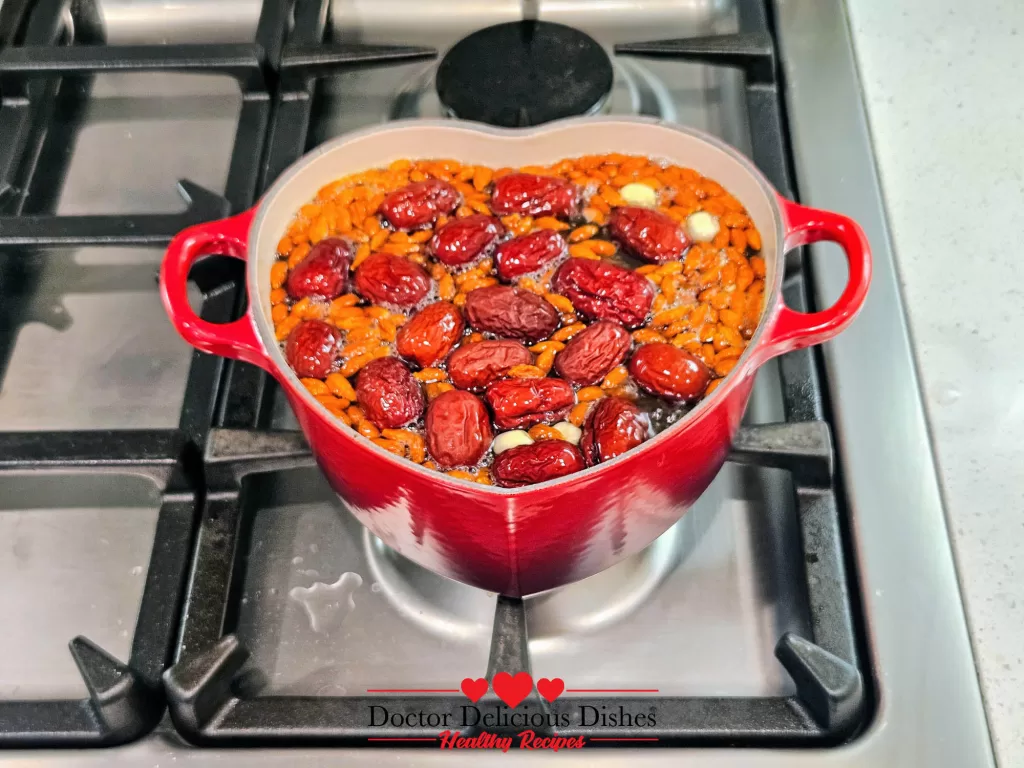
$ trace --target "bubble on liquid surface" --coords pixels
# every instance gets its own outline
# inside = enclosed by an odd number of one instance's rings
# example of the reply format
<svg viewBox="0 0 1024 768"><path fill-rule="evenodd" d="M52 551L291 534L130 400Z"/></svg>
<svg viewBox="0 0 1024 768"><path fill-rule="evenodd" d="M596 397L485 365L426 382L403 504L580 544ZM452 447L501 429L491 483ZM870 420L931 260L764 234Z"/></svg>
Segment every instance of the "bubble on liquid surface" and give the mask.
<svg viewBox="0 0 1024 768"><path fill-rule="evenodd" d="M142 566L134 566L131 570L131 575L136 576L140 575L141 574L143 569Z"/></svg>
<svg viewBox="0 0 1024 768"><path fill-rule="evenodd" d="M312 630L318 633L326 633L340 626L355 607L353 594L363 583L362 577L352 572L344 572L334 584L318 582L309 587L294 587L289 593L289 597L301 605L307 614Z"/></svg>

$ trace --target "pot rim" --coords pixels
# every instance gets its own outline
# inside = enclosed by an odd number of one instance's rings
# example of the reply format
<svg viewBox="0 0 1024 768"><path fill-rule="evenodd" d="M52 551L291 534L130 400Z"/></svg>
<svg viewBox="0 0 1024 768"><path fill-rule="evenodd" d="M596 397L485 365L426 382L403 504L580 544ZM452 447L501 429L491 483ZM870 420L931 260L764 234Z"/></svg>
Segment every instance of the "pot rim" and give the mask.
<svg viewBox="0 0 1024 768"><path fill-rule="evenodd" d="M569 491L572 485L590 479L611 466L640 456L649 448L674 436L721 404L741 382L756 371L765 360L757 358L762 341L773 325L779 309L785 252L786 225L778 192L749 158L723 141L702 131L657 118L640 116L602 117L582 116L553 121L533 128L506 128L455 119L399 119L349 132L318 146L291 165L259 199L248 233L248 243L253 246L271 203L288 183L304 169L338 146L368 135L420 126L474 131L507 140L528 138L574 127L598 124L618 124L656 126L687 134L725 153L742 166L754 179L769 201L775 227L775 261L770 289L766 287L764 307L756 330L734 368L722 380L720 385L678 421L635 448L611 460L562 477L518 488L503 488L450 477L394 455L361 436L352 428L337 419L304 386L284 358L258 292L259 261L251 252L245 269L250 312L257 335L275 369L275 378L303 400L305 406L339 433L355 439L362 448L374 451L404 470L420 473L434 482L463 489L470 486L479 491L501 497L519 497L550 490L562 484Z"/></svg>

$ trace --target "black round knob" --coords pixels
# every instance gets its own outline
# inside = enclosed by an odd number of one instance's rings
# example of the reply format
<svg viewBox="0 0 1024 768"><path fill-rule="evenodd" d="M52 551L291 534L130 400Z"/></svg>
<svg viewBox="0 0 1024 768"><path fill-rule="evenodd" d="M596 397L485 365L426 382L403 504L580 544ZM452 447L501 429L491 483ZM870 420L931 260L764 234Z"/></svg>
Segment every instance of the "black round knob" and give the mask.
<svg viewBox="0 0 1024 768"><path fill-rule="evenodd" d="M593 38L572 27L545 21L520 21L495 25L475 32L455 44L443 57L437 72L437 91L442 104L454 117L506 127L522 127L536 125L562 118L592 113L600 108L612 89L613 73L610 56Z"/></svg>

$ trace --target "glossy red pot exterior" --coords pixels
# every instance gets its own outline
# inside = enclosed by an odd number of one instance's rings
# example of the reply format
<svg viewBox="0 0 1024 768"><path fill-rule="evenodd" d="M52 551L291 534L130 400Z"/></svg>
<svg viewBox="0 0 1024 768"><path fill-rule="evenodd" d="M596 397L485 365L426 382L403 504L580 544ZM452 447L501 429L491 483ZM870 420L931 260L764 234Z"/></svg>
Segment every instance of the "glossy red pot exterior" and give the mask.
<svg viewBox="0 0 1024 768"><path fill-rule="evenodd" d="M862 230L847 217L801 206L779 197L748 160L717 140L683 128L641 119L599 118L564 121L528 131L511 131L449 121L404 121L346 136L319 148L285 173L256 208L226 220L196 226L179 234L168 248L160 278L166 309L182 336L199 349L260 365L280 382L325 477L357 518L390 547L433 571L484 589L509 595L528 595L585 578L646 547L676 521L705 490L722 467L747 404L757 367L776 355L826 340L848 326L865 299L870 279L870 252ZM329 180L403 157L450 157L497 166L552 162L560 158L615 151L665 158L712 176L745 203L762 235L768 272L762 321L746 352L724 382L682 421L626 455L586 471L536 486L507 490L456 480L391 455L339 422L307 392L281 356L269 318L269 270L275 245L295 211ZM785 251L818 240L831 240L842 246L849 263L849 285L833 307L810 315L786 308L780 295ZM211 253L248 259L249 313L233 323L217 325L200 320L189 307L185 291L189 268L198 258Z"/></svg>

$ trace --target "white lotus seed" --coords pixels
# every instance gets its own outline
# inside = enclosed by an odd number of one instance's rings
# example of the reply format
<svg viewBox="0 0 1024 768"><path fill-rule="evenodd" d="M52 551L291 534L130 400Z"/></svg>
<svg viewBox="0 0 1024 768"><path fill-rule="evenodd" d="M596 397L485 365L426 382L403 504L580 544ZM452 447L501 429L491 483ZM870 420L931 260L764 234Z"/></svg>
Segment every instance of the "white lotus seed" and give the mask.
<svg viewBox="0 0 1024 768"><path fill-rule="evenodd" d="M561 434L565 440L575 445L579 444L582 434L582 429L567 421L563 421L553 425L553 428Z"/></svg>
<svg viewBox="0 0 1024 768"><path fill-rule="evenodd" d="M655 190L646 185L638 183L631 183L622 187L619 192L622 198L628 203L632 205L652 208L657 206L658 199Z"/></svg>
<svg viewBox="0 0 1024 768"><path fill-rule="evenodd" d="M686 221L686 230L691 239L695 242L709 242L713 240L720 230L718 218L704 211L699 211L690 215Z"/></svg>
<svg viewBox="0 0 1024 768"><path fill-rule="evenodd" d="M492 450L496 456L507 450L516 447L532 444L534 441L525 430L512 430L498 434L492 444Z"/></svg>

